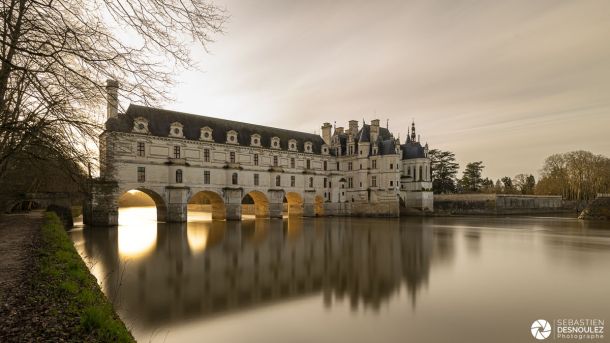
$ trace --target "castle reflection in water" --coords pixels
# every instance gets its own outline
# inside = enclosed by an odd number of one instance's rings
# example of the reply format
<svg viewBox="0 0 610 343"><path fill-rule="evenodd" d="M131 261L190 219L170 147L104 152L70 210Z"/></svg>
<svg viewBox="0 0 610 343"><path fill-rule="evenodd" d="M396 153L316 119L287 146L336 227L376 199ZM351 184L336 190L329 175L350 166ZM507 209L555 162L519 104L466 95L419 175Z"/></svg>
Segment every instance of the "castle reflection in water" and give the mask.
<svg viewBox="0 0 610 343"><path fill-rule="evenodd" d="M418 292L428 281L431 265L435 261L450 260L453 247L453 235L450 231L434 230L425 226L425 219L361 219L343 218L247 220L241 222L207 221L172 224L141 221L135 212L134 222L115 228L88 228L72 234L85 259L92 261L91 270L101 282L104 292L117 306L122 317L128 320L132 318L144 326L157 326L189 319L201 318L309 296L322 295L324 305L331 308L334 301L348 301L355 312L362 307L376 310L406 288L414 307Z"/></svg>

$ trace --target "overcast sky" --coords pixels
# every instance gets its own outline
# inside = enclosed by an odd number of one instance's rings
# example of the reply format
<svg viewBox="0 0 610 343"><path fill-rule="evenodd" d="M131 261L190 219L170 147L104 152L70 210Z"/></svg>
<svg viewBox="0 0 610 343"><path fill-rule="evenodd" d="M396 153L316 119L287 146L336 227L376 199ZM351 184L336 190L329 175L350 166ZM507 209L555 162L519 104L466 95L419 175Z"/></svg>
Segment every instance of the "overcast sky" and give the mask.
<svg viewBox="0 0 610 343"><path fill-rule="evenodd" d="M418 132L431 147L453 151L462 166L467 162L482 160L486 167L484 174L493 178L525 172L537 174L546 156L554 153L582 149L610 157L610 0L444 1L269 1L217 0L217 4L227 8L231 16L225 35L217 37L209 55L195 48L195 56L202 70L181 73L173 93L175 100L164 108L310 132L319 132L324 121L346 126L349 119L379 119L404 140L409 123L415 118Z"/></svg>

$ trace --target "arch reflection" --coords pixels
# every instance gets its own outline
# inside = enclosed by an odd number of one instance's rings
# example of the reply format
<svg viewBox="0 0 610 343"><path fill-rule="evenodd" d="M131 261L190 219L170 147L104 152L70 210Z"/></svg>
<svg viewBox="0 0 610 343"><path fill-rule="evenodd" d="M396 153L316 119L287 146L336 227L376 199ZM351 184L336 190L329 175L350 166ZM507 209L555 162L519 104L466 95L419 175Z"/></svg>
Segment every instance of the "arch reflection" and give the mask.
<svg viewBox="0 0 610 343"><path fill-rule="evenodd" d="M304 296L318 294L323 297L325 306L331 307L336 302L348 302L353 310L364 308L378 309L406 287L414 305L418 290L426 284L437 243L433 231L423 225L414 225L396 220L335 218L307 219L296 218L288 220L256 220L240 222L223 221L193 222L178 224L156 223L156 240L152 252L127 264L116 236L91 229L95 234L84 232L86 255L102 264L108 273L105 293L119 305L119 311L127 317L136 318L140 324L153 327L172 322L215 315L229 311L237 311ZM444 244L451 244L445 236Z"/></svg>

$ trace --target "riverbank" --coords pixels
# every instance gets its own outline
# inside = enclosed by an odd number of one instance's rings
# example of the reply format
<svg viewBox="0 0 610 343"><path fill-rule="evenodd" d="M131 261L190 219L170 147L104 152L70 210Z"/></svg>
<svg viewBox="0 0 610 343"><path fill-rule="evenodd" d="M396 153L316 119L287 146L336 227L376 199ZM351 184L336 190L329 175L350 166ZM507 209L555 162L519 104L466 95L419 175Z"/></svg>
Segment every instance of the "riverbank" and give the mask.
<svg viewBox="0 0 610 343"><path fill-rule="evenodd" d="M0 342L46 341L85 342L134 342L132 335L119 318L75 249L60 220L54 213L38 214L5 216L0 219L0 233L9 239L1 245L4 260L1 266L3 271L0 283L0 317L2 321L0 328Z"/></svg>

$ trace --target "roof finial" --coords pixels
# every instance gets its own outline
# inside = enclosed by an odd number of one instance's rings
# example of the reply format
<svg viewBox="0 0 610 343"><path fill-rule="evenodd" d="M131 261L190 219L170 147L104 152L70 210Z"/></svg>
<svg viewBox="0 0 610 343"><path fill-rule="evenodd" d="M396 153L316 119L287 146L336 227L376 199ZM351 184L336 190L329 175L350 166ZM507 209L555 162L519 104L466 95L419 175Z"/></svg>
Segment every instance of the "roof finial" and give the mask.
<svg viewBox="0 0 610 343"><path fill-rule="evenodd" d="M386 129L390 130L389 129L389 119L386 119Z"/></svg>

